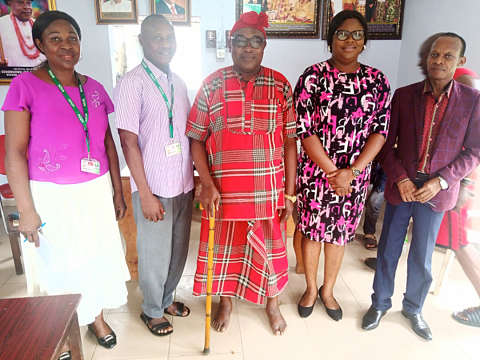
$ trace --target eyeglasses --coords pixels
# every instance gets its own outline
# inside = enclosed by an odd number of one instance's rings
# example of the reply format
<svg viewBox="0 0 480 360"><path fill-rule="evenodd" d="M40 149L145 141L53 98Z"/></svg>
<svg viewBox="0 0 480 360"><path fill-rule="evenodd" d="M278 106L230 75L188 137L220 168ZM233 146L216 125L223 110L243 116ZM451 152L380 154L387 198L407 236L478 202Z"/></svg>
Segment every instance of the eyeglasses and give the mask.
<svg viewBox="0 0 480 360"><path fill-rule="evenodd" d="M260 48L263 43L266 40L258 36L254 36L251 38L245 38L247 37L241 35L237 35L232 37L231 38L235 45L236 46L240 47L244 47L249 43L252 48L256 49Z"/></svg>
<svg viewBox="0 0 480 360"><path fill-rule="evenodd" d="M335 33L337 37L338 40L343 41L347 40L350 36L351 34L353 39L354 40L361 40L363 39L365 35L365 31L363 30L356 30L352 32L351 32L344 30L336 30Z"/></svg>

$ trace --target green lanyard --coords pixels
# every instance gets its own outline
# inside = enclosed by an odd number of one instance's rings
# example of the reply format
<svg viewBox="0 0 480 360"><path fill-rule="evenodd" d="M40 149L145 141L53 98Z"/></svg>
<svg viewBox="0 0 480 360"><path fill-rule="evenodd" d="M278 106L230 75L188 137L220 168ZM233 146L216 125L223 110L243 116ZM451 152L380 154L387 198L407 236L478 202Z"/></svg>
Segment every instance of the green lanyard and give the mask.
<svg viewBox="0 0 480 360"><path fill-rule="evenodd" d="M82 125L85 131L86 137L86 141L88 152L88 157L90 160L90 143L89 134L87 126L88 121L89 117L89 113L86 99L82 84L79 77L75 71L75 75L77 79L79 90L84 112L84 118L81 114L79 110L61 84L55 75L47 65L47 70L52 80L61 92L74 111Z"/></svg>
<svg viewBox="0 0 480 360"><path fill-rule="evenodd" d="M142 60L142 65L145 70L156 86L159 90L161 94L162 95L167 107L169 115L169 123L170 139L173 139L173 115L174 95L174 91L173 82L171 85L171 105L167 98L166 94L159 83L158 82L151 70L146 63L145 60Z"/></svg>

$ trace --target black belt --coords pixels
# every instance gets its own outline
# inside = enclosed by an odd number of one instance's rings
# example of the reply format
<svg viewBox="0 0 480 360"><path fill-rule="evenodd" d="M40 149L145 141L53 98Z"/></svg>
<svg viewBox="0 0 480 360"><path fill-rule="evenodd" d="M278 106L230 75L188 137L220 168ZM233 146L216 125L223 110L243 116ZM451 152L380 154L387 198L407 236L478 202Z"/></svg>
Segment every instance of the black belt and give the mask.
<svg viewBox="0 0 480 360"><path fill-rule="evenodd" d="M425 181L429 180L429 175L428 173L418 172L417 171L416 178L416 179L423 180L421 181Z"/></svg>

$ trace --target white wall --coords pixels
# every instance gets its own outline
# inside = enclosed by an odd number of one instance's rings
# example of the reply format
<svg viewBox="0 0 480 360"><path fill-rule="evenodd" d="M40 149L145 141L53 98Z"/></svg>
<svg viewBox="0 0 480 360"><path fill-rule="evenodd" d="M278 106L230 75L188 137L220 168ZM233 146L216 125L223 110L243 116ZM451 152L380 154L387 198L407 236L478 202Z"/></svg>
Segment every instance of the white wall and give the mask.
<svg viewBox="0 0 480 360"><path fill-rule="evenodd" d="M480 25L479 17L480 11L480 0L410 0L406 1L403 34L400 56L400 66L398 70L398 86L401 87L424 79L418 67L418 52L421 45L425 39L434 34L440 32L453 32L458 34L464 38L467 44L466 53L467 61L465 67L470 68L480 75L480 43L479 39Z"/></svg>

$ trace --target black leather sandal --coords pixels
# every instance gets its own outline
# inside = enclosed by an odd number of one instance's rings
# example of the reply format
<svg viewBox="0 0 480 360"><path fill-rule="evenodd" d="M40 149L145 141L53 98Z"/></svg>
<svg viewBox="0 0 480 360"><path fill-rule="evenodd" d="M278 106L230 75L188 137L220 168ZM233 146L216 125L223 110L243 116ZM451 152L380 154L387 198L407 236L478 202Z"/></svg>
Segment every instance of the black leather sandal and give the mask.
<svg viewBox="0 0 480 360"><path fill-rule="evenodd" d="M158 331L166 328L172 325L169 321L168 321L157 324L151 327L150 328L148 324L153 318L150 317L143 313L142 314L141 312L140 317L142 320L146 325L149 330L153 335L163 337L163 336L167 336L173 333L173 329L170 331L165 332L167 333L159 333Z"/></svg>
<svg viewBox="0 0 480 360"><path fill-rule="evenodd" d="M464 309L463 311L455 312L452 314L453 318L459 322L465 325L476 327L480 327L480 307L472 307L470 308ZM464 319L466 318L467 320Z"/></svg>
<svg viewBox="0 0 480 360"><path fill-rule="evenodd" d="M117 343L116 335L114 331L112 329L111 333L101 338L98 337L92 327L91 324L88 324L88 330L89 330L93 333L97 340L98 344L102 346L107 349L110 349L114 347Z"/></svg>
<svg viewBox="0 0 480 360"><path fill-rule="evenodd" d="M181 317L185 317L189 316L190 312L190 308L186 307L184 303L180 302L175 302L172 304L176 304L176 312L174 313L169 312L166 308L165 312L168 314L174 316ZM186 308L188 314L184 315L183 314Z"/></svg>

